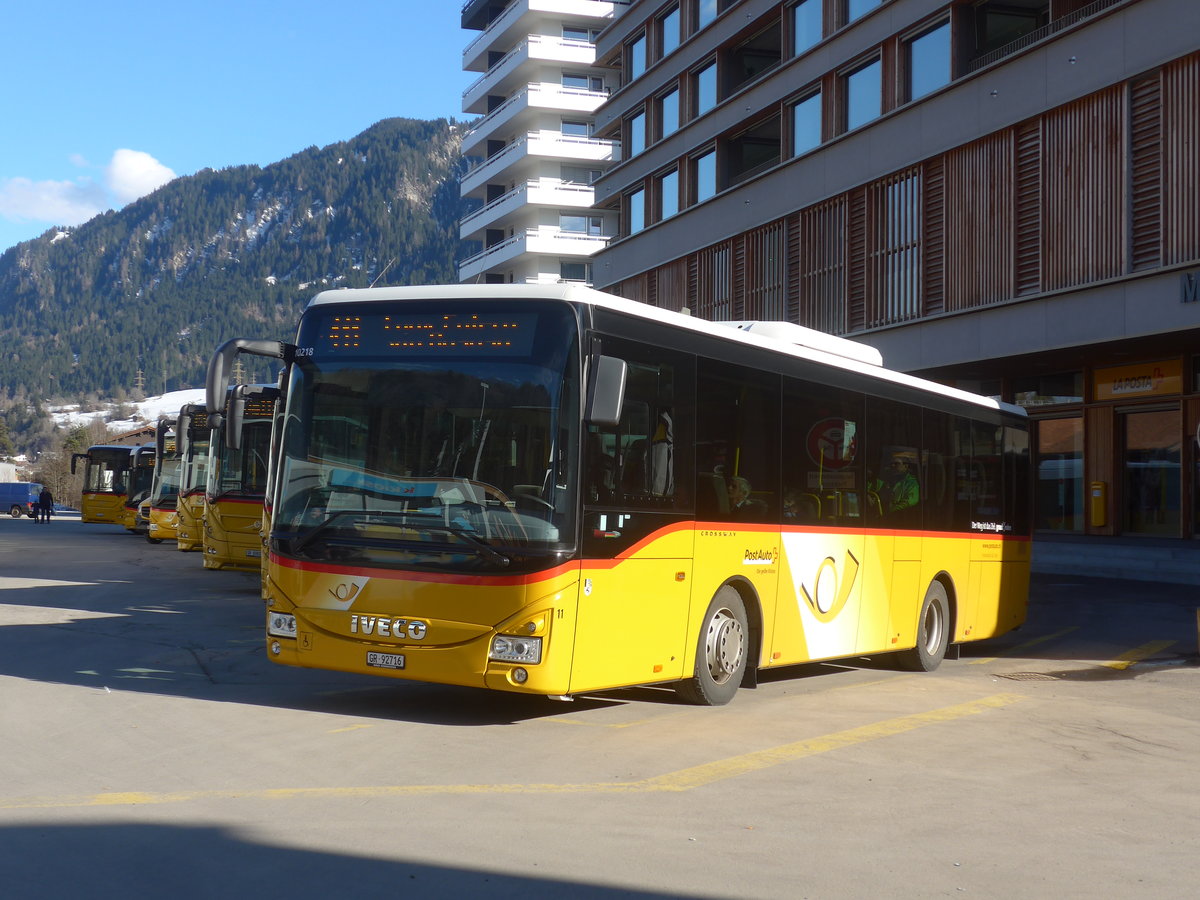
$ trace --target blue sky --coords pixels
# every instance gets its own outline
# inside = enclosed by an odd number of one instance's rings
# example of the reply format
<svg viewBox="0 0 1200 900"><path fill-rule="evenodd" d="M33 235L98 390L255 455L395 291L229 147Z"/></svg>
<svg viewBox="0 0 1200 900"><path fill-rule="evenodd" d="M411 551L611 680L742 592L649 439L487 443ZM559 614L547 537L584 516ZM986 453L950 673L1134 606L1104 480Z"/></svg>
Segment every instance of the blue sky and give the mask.
<svg viewBox="0 0 1200 900"><path fill-rule="evenodd" d="M273 162L313 145L321 146L352 137L384 117L462 118L461 91L475 76L461 72L461 51L476 33L460 29L460 0L289 0L212 0L205 4L136 0L59 0L53 3L5 3L0 73L0 252L57 225L77 224L106 209L117 209L170 179L202 169Z"/></svg>

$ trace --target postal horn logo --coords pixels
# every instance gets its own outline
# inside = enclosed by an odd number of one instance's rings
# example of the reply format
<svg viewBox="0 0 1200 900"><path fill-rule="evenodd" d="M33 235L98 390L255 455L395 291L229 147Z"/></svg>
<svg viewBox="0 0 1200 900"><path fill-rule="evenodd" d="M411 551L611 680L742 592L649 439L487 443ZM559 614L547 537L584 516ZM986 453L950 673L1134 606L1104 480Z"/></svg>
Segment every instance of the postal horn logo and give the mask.
<svg viewBox="0 0 1200 900"><path fill-rule="evenodd" d="M840 574L836 562L832 556L827 557L819 564L811 582L812 588L806 583L801 583L800 588L801 594L813 615L821 622L831 622L845 606L849 598L861 564L848 549Z"/></svg>
<svg viewBox="0 0 1200 900"><path fill-rule="evenodd" d="M333 599L341 603L350 604L356 599L365 587L369 579L365 578L362 579L347 579L329 588L329 593Z"/></svg>

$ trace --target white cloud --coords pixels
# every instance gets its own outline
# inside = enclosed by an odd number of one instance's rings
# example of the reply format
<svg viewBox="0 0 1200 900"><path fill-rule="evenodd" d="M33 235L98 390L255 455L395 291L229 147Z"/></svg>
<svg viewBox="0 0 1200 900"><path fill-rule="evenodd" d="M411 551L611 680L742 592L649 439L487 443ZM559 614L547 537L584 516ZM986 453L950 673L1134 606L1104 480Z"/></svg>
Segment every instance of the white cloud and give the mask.
<svg viewBox="0 0 1200 900"><path fill-rule="evenodd" d="M0 179L0 216L18 221L37 221L65 225L81 224L110 206L106 190L87 177L74 181L45 181L35 182L26 178Z"/></svg>
<svg viewBox="0 0 1200 900"><path fill-rule="evenodd" d="M108 187L121 207L151 192L176 177L175 173L148 153L127 149L118 149L114 154L105 172Z"/></svg>
<svg viewBox="0 0 1200 900"><path fill-rule="evenodd" d="M0 178L0 218L18 222L30 222L72 226L80 224L110 208L119 208L151 192L176 177L175 173L148 153L127 149L118 149L105 169L103 184L88 175L73 180L36 182L24 177ZM94 168L78 153L68 157L72 165L82 168Z"/></svg>

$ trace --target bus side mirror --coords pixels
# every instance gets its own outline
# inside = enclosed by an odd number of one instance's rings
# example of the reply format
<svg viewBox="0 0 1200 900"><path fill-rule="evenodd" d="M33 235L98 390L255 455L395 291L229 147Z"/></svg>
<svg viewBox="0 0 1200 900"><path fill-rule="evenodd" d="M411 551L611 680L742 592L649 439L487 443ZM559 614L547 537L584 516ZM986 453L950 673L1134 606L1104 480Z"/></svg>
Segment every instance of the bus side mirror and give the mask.
<svg viewBox="0 0 1200 900"><path fill-rule="evenodd" d="M615 357L599 356L594 358L588 389L584 419L588 423L603 426L614 426L620 423L627 375L627 365L625 361Z"/></svg>
<svg viewBox="0 0 1200 900"><path fill-rule="evenodd" d="M82 458L85 459L87 458L86 454L73 454L71 461L71 473L72 475L76 474L76 465L78 460Z"/></svg>
<svg viewBox="0 0 1200 900"><path fill-rule="evenodd" d="M210 416L219 416L222 410L229 374L233 361L239 352L245 352L249 354L288 361L292 358L294 349L292 345L278 341L242 339L232 339L219 346L210 360L206 376L206 403L207 411ZM209 424L214 427L220 422L214 421Z"/></svg>
<svg viewBox="0 0 1200 900"><path fill-rule="evenodd" d="M225 446L232 450L240 449L246 402L248 398L272 400L277 400L281 392L275 387L261 387L250 385L239 385L233 390L229 400L229 407L227 411L227 421L225 427Z"/></svg>
<svg viewBox="0 0 1200 900"><path fill-rule="evenodd" d="M225 440L225 445L228 449L235 450L240 449L241 441L241 434L246 400L245 395L245 385L239 385L232 393L229 399L224 432Z"/></svg>

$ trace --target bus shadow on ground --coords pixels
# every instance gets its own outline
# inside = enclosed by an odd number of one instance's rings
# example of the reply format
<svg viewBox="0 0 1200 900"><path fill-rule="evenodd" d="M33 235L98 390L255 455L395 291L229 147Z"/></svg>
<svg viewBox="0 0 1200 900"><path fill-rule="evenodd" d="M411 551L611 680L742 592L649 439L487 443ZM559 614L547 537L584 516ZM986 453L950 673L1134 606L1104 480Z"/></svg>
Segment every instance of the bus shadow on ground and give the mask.
<svg viewBox="0 0 1200 900"><path fill-rule="evenodd" d="M482 869L471 870L402 859L392 860L255 843L232 828L103 822L92 825L0 825L0 870L4 871L5 900L39 900L52 896L85 896L94 900L123 900L130 897L173 897L182 900L224 900L229 897L272 896L311 897L378 896L526 898L533 896L558 896L596 900L623 898L654 900L678 895L547 878L533 878ZM397 826L396 846L404 846L403 826Z"/></svg>

